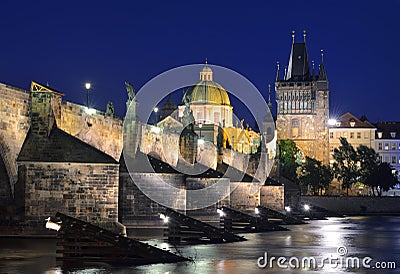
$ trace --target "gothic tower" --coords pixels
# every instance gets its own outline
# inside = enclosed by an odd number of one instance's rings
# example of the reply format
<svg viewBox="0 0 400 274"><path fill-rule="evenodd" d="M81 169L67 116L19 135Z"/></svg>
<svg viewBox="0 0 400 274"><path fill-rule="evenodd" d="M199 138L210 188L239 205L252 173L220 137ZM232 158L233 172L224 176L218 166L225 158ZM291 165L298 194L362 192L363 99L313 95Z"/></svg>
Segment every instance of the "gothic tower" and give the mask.
<svg viewBox="0 0 400 274"><path fill-rule="evenodd" d="M304 42L295 42L295 35L292 31L292 47L288 66L281 80L279 69L279 63L275 85L277 108L277 119L276 124L278 140L289 139L293 140L306 157L307 156L318 159L325 164L329 164L329 145L328 132L329 106L329 93L328 82L323 59L323 53L318 75L314 74L314 61L310 70L306 45L306 34L304 31Z"/></svg>

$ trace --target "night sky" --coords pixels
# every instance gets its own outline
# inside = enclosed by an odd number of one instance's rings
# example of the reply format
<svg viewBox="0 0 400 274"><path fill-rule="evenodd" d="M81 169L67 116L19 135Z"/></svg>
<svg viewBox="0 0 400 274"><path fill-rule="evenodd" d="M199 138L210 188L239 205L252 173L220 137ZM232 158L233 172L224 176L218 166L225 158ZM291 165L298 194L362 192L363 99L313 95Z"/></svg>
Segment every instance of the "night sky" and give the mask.
<svg viewBox="0 0 400 274"><path fill-rule="evenodd" d="M400 99L400 56L398 47L400 40L399 26L400 0L372 1L268 1L168 1L4 1L0 3L1 10L0 21L0 82L27 89L31 80L46 84L66 94L63 99L81 104L85 103L84 83L89 80L93 86L89 99L96 108L104 110L108 100L113 101L117 115L124 116L127 96L124 81L130 81L137 90L153 77L173 67L189 64L202 63L208 58L209 63L227 67L245 75L266 97L268 83L274 84L276 70L276 61L280 61L282 67L287 66L290 52L292 29L296 31L296 41L303 41L302 30L307 29L307 43L309 58L320 64L320 48L325 50L325 63L330 84L331 117L350 112L359 117L365 113L370 121L400 121L398 106ZM218 74L213 77L218 83Z"/></svg>

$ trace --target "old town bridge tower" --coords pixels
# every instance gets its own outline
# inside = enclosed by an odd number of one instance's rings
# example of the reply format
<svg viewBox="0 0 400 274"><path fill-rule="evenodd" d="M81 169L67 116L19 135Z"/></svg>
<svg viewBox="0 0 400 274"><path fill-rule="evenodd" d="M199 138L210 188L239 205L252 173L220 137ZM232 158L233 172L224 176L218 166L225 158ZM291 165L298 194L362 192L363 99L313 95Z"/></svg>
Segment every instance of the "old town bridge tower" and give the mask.
<svg viewBox="0 0 400 274"><path fill-rule="evenodd" d="M288 66L284 71L282 79L278 64L275 86L277 106L277 119L276 123L278 140L288 139L293 140L305 156L315 158L321 161L328 165L329 157L328 121L329 117L329 94L328 81L324 65L323 52L321 51L322 60L319 67L318 76L314 71L314 61L310 70L306 44L306 33L303 34L304 38L304 42L295 42L295 36L292 31L292 47Z"/></svg>

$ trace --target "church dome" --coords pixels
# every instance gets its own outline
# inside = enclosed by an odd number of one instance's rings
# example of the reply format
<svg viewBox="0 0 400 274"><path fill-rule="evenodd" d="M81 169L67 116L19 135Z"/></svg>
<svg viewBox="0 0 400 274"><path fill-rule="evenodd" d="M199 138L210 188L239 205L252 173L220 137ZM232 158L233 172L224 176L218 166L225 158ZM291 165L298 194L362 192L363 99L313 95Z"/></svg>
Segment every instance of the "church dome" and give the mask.
<svg viewBox="0 0 400 274"><path fill-rule="evenodd" d="M196 84L188 88L184 95L182 100L183 104L187 103L192 104L207 104L222 105L226 105L230 106L230 102L228 94L226 90L218 83L213 81L213 73L210 67L206 64L200 73L200 81Z"/></svg>

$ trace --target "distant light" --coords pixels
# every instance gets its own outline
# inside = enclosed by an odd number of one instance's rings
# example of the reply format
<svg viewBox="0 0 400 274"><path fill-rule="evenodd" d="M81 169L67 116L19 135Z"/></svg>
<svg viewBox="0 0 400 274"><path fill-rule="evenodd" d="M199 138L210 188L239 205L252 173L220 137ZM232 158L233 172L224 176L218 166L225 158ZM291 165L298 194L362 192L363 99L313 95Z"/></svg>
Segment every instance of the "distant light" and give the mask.
<svg viewBox="0 0 400 274"><path fill-rule="evenodd" d="M198 144L203 145L205 143L204 139L198 139Z"/></svg>
<svg viewBox="0 0 400 274"><path fill-rule="evenodd" d="M87 82L86 84L85 82L85 87L88 91L91 87L91 83Z"/></svg>
<svg viewBox="0 0 400 274"><path fill-rule="evenodd" d="M200 123L199 126L199 128L202 128L202 123Z"/></svg>
<svg viewBox="0 0 400 274"><path fill-rule="evenodd" d="M221 217L225 216L225 214L222 209L217 209L217 213L219 213L220 217Z"/></svg>
<svg viewBox="0 0 400 274"><path fill-rule="evenodd" d="M307 204L304 205L304 210L307 211L311 210L310 209L310 206Z"/></svg>
<svg viewBox="0 0 400 274"><path fill-rule="evenodd" d="M88 115L92 115L96 113L96 109L85 107L85 111Z"/></svg>
<svg viewBox="0 0 400 274"><path fill-rule="evenodd" d="M336 119L329 119L328 121L328 125L332 126L336 125L337 121Z"/></svg>
<svg viewBox="0 0 400 274"><path fill-rule="evenodd" d="M286 206L285 209L286 212L290 212L291 210L290 206Z"/></svg>
<svg viewBox="0 0 400 274"><path fill-rule="evenodd" d="M155 113L157 113L159 109L158 107L155 107L154 110Z"/></svg>
<svg viewBox="0 0 400 274"><path fill-rule="evenodd" d="M159 127L154 126L151 128L151 132L156 133L154 134L159 134L161 130L161 128Z"/></svg>
<svg viewBox="0 0 400 274"><path fill-rule="evenodd" d="M259 214L259 210L256 206L255 210L255 214Z"/></svg>

